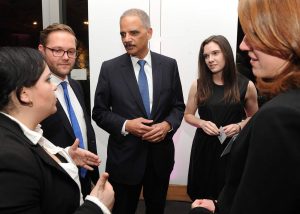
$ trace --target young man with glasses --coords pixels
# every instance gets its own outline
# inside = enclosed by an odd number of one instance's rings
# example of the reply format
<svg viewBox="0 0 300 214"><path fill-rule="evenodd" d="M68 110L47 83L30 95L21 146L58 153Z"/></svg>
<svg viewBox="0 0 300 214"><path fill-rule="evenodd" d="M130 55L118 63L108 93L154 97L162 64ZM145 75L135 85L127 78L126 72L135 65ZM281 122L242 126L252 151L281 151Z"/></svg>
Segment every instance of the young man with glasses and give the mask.
<svg viewBox="0 0 300 214"><path fill-rule="evenodd" d="M55 91L57 98L57 112L46 119L41 124L44 132L44 136L56 145L64 148L72 145L77 137L80 141L79 146L97 154L95 133L91 124L90 115L87 114L86 108L84 102L84 97L83 92L78 82L70 78L70 73L75 63L77 55L77 40L74 31L68 26L64 24L52 24L40 32L40 43L38 47L39 50L42 54L52 73L51 82L57 86L57 90ZM93 171L89 171L87 172L81 169L79 170L80 174L81 190L84 197L91 192L92 181L95 185L99 177L98 167L95 167Z"/></svg>

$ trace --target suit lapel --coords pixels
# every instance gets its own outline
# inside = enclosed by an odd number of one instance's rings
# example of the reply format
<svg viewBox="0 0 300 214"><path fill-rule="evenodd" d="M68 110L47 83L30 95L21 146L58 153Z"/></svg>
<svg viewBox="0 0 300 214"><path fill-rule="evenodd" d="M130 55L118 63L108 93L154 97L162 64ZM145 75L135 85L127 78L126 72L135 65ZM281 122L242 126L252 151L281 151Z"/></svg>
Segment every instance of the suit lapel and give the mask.
<svg viewBox="0 0 300 214"><path fill-rule="evenodd" d="M135 76L134 71L131 60L129 55L126 54L125 53L123 62L121 64L121 72L127 86L128 87L131 94L135 100L141 111L145 116L147 119L147 113L146 113L140 93L137 81Z"/></svg>
<svg viewBox="0 0 300 214"><path fill-rule="evenodd" d="M78 82L74 82L77 80L74 80L70 78L69 77L69 81L70 85L74 92L78 101L79 101L81 108L83 112L84 118L86 125L86 126L88 126L87 123L88 120L89 122L89 117L87 113L85 104L84 97L83 93ZM89 128L87 127L87 132L89 131ZM71 130L72 132L73 134L73 130ZM89 137L88 135L87 137Z"/></svg>
<svg viewBox="0 0 300 214"><path fill-rule="evenodd" d="M77 83L74 82L76 81L70 78L69 79L69 83L76 96L76 97L80 104L82 109L83 109L83 106L85 106L83 97L79 94L81 94L79 89L79 85L77 85Z"/></svg>
<svg viewBox="0 0 300 214"><path fill-rule="evenodd" d="M68 132L69 134L75 138L75 136L70 122L67 115L66 114L62 106L61 105L59 100L57 100L57 105L56 103L57 109L57 113L61 119L62 121L62 123L65 128Z"/></svg>
<svg viewBox="0 0 300 214"><path fill-rule="evenodd" d="M158 108L160 96L158 95L160 95L162 80L162 65L160 60L158 56L152 52L151 53L152 69L153 87L153 100L151 114L151 118L154 118L154 116Z"/></svg>
<svg viewBox="0 0 300 214"><path fill-rule="evenodd" d="M31 150L37 155L48 165L55 168L65 174L69 176L65 170L63 170L63 169L56 161L52 159L50 155L46 153L46 151L39 145L35 145L33 144L29 141L32 145L30 147Z"/></svg>

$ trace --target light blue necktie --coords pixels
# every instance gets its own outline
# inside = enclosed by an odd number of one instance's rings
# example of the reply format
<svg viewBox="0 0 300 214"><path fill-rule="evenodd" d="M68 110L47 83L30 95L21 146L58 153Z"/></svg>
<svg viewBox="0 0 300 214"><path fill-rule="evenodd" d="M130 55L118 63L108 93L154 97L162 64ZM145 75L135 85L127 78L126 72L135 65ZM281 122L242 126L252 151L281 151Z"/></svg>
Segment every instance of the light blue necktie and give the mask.
<svg viewBox="0 0 300 214"><path fill-rule="evenodd" d="M150 118L150 108L149 91L147 77L144 68L144 66L146 62L145 60L139 60L138 63L140 65L140 69L138 77L138 82L140 93L142 97L143 102L148 118Z"/></svg>
<svg viewBox="0 0 300 214"><path fill-rule="evenodd" d="M77 119L73 108L71 104L68 91L67 86L68 83L66 81L62 81L61 84L63 88L64 93L64 97L68 112L72 126L75 135L79 140L79 147L83 149L84 149L84 146L83 139L80 127ZM80 176L84 178L87 172L88 171L84 168L80 167Z"/></svg>

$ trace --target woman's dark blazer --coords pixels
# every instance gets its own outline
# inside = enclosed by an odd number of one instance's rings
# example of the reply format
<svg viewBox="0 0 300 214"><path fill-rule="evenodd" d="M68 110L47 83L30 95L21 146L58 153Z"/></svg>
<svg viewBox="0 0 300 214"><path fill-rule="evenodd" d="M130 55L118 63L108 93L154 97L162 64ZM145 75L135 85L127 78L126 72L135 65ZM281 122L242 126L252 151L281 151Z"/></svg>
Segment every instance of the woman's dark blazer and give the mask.
<svg viewBox="0 0 300 214"><path fill-rule="evenodd" d="M102 213L101 209L94 203L87 201L79 208L80 194L79 189L75 181L38 145L32 144L30 140L26 138L18 124L13 121L4 115L0 113L0 214L9 213L52 214L66 214L75 213L79 214L88 213L86 214Z"/></svg>
<svg viewBox="0 0 300 214"><path fill-rule="evenodd" d="M219 209L218 213L223 214L282 214L299 213L300 207L300 89L294 89L281 94L275 97L264 105L252 118L237 138L232 147L230 155L230 164L225 185L218 199L218 205ZM200 209L194 209L191 213L195 214L200 213Z"/></svg>

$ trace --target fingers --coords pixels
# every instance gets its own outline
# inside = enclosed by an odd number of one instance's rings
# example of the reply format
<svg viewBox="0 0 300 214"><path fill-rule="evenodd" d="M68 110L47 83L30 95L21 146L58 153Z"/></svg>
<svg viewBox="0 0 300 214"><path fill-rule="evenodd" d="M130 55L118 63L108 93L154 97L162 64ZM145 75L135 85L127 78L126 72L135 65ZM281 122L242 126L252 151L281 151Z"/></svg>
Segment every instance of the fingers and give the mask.
<svg viewBox="0 0 300 214"><path fill-rule="evenodd" d="M162 126L158 124L157 124L153 126L154 128L153 130L147 133L142 136L142 139L150 142L154 142L154 143L162 141L165 137L167 133L166 130L164 130L163 126Z"/></svg>
<svg viewBox="0 0 300 214"><path fill-rule="evenodd" d="M95 170L90 166L86 164L85 163L82 167L90 171L91 171Z"/></svg>
<svg viewBox="0 0 300 214"><path fill-rule="evenodd" d="M80 162L79 166L80 166L90 171L93 171L94 170L93 166L99 166L101 161L99 159L95 160L91 160L88 158L84 159L81 159Z"/></svg>
<svg viewBox="0 0 300 214"><path fill-rule="evenodd" d="M129 120L127 121L126 125L125 130L137 136L141 136L146 133L152 130L153 128L150 126L153 121L154 120L150 120L143 118L135 118L137 119Z"/></svg>
<svg viewBox="0 0 300 214"><path fill-rule="evenodd" d="M90 194L91 195L97 197L100 201L105 202L102 199L105 199L105 192L104 190L108 188L108 189L112 188L109 182L108 181L108 177L109 177L108 173L104 172L105 173L102 173L96 184L92 190ZM105 203L103 204L107 205Z"/></svg>
<svg viewBox="0 0 300 214"><path fill-rule="evenodd" d="M86 155L80 159L82 163L83 168L85 164L86 165L99 166L99 165L101 162L100 158L99 157L95 155L91 156L90 155ZM89 153L91 152L85 151Z"/></svg>
<svg viewBox="0 0 300 214"><path fill-rule="evenodd" d="M229 124L231 125L226 125L228 126L223 127L223 129L225 133L228 137L232 137L234 135L239 133L240 132L239 125L237 124Z"/></svg>
<svg viewBox="0 0 300 214"><path fill-rule="evenodd" d="M78 148L79 144L79 140L77 137L74 142L71 146L70 148L73 150L76 150Z"/></svg>
<svg viewBox="0 0 300 214"><path fill-rule="evenodd" d="M100 190L104 190L106 182L107 182L109 175L107 172L106 172L102 173L102 174L98 180L96 186L94 187Z"/></svg>
<svg viewBox="0 0 300 214"><path fill-rule="evenodd" d="M152 124L153 122L153 120L150 120L142 118L141 123L142 123L148 126Z"/></svg>
<svg viewBox="0 0 300 214"><path fill-rule="evenodd" d="M202 201L201 199L197 199L192 203L191 207L194 208L200 206L200 205Z"/></svg>
<svg viewBox="0 0 300 214"><path fill-rule="evenodd" d="M89 151L85 150L86 154L83 156L85 157L87 161L96 162L101 162L100 157L95 154Z"/></svg>
<svg viewBox="0 0 300 214"><path fill-rule="evenodd" d="M204 124L203 129L208 135L217 135L219 134L219 130L215 124L209 121L208 121Z"/></svg>

